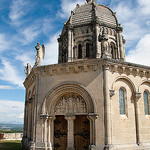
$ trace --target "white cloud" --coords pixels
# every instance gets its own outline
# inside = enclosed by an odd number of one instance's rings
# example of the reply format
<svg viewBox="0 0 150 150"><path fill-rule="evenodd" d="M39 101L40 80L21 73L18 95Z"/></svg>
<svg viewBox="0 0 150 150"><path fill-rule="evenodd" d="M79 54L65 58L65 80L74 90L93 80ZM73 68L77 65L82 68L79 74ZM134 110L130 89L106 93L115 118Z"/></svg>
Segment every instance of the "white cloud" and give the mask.
<svg viewBox="0 0 150 150"><path fill-rule="evenodd" d="M10 62L7 62L9 61L3 58L1 58L3 66L4 67L0 69L0 79L3 80L8 81L13 84L18 85L18 87L23 87L23 82L24 78L20 76L18 72L16 67L10 64Z"/></svg>
<svg viewBox="0 0 150 150"><path fill-rule="evenodd" d="M150 66L150 41L149 43L150 39L150 34L145 35L141 40L140 40L135 49L130 50L128 54L127 55L126 59L127 61L139 64L141 64L145 65Z"/></svg>
<svg viewBox="0 0 150 150"><path fill-rule="evenodd" d="M22 19L26 14L29 7L28 8L29 2L28 4L27 0L26 1L22 0L12 0L12 5L11 3L9 17L11 21L12 24L17 25L15 26L21 25L23 20Z"/></svg>
<svg viewBox="0 0 150 150"><path fill-rule="evenodd" d="M13 87L12 86L0 85L0 89L13 89Z"/></svg>
<svg viewBox="0 0 150 150"><path fill-rule="evenodd" d="M13 101L5 100L0 100L0 122L23 122L24 104L24 102Z"/></svg>
<svg viewBox="0 0 150 150"><path fill-rule="evenodd" d="M16 56L16 60L18 60L22 62L24 66L26 66L28 62L32 67L34 65L34 61L36 61L32 58L34 58L34 52L30 52L26 53L24 52L20 54L17 54ZM35 53L36 55L36 51L35 49ZM34 51L34 48L33 49Z"/></svg>
<svg viewBox="0 0 150 150"><path fill-rule="evenodd" d="M134 12L133 13L132 9L129 9L131 8L127 5L125 5L125 2L122 2L118 3L117 7L116 8L116 4L114 8L115 12L117 12L117 18L120 18L118 19L119 23L126 22L130 21L128 20L131 19Z"/></svg>
<svg viewBox="0 0 150 150"><path fill-rule="evenodd" d="M45 58L43 62L44 65L53 64L58 62L58 43L57 38L58 38L60 33L55 34L52 38L51 36L51 38L49 42L49 44L48 42L45 46L46 50Z"/></svg>
<svg viewBox="0 0 150 150"><path fill-rule="evenodd" d="M43 21L43 25L42 30L45 35L46 35L51 31L53 30L53 26L52 25L53 19L51 18L44 18Z"/></svg>
<svg viewBox="0 0 150 150"><path fill-rule="evenodd" d="M134 4L130 1L123 1L116 3L118 4L117 6L115 1L114 4L112 0L113 11L117 12L117 18L119 22L120 24L121 22L123 29L124 27L124 31L123 33L125 36L126 42L127 40L126 47L129 48L135 47L135 43L139 43L138 42L141 38L145 36L145 34L149 33L149 28L146 28L145 24L148 27L147 17L146 17L144 12L140 10L144 9L143 7L147 4L143 2L147 0L138 0L139 3L136 5L132 5Z"/></svg>
<svg viewBox="0 0 150 150"><path fill-rule="evenodd" d="M33 42L36 37L41 33L41 30L40 30L38 25L37 24L33 24L35 25L32 25L24 29L22 29L22 35L24 36L24 40L23 38L22 43L27 44Z"/></svg>
<svg viewBox="0 0 150 150"><path fill-rule="evenodd" d="M138 4L139 2L140 8L139 9L140 13L147 15L149 15L150 13L150 1L148 0L137 0Z"/></svg>
<svg viewBox="0 0 150 150"><path fill-rule="evenodd" d="M9 48L10 48L11 43L12 42L8 41L9 40L5 37L7 36L1 33L0 34L0 52L1 52L8 49Z"/></svg>

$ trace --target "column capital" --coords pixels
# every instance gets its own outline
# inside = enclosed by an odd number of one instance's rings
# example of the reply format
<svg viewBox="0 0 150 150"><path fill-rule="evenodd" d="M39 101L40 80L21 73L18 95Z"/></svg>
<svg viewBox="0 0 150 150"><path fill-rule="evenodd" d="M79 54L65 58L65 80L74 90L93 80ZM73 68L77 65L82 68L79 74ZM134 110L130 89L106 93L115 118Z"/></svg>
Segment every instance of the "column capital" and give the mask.
<svg viewBox="0 0 150 150"><path fill-rule="evenodd" d="M40 117L42 119L48 119L48 114L41 114Z"/></svg>
<svg viewBox="0 0 150 150"><path fill-rule="evenodd" d="M67 115L66 114L65 119L69 121L70 120L75 120L76 118L76 116L74 115Z"/></svg>
<svg viewBox="0 0 150 150"><path fill-rule="evenodd" d="M104 64L103 66L104 70L109 70L110 66L109 64Z"/></svg>
<svg viewBox="0 0 150 150"><path fill-rule="evenodd" d="M89 113L88 116L89 119L96 120L98 117L99 116L95 113Z"/></svg>

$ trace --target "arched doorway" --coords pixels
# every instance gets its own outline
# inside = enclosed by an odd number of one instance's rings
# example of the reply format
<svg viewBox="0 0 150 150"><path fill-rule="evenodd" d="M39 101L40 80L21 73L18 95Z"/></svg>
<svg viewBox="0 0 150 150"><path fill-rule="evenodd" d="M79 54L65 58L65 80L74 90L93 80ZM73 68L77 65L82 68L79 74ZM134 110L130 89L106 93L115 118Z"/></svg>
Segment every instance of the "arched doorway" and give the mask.
<svg viewBox="0 0 150 150"><path fill-rule="evenodd" d="M83 97L77 94L73 93L68 93L64 95L60 97L60 98L56 104L54 110L56 117L55 121L54 122L54 146L55 150L62 150L66 149L66 144L68 148L74 148L77 150L88 150L88 148L90 144L90 122L87 117L87 110L88 110L86 102L83 98Z"/></svg>
<svg viewBox="0 0 150 150"><path fill-rule="evenodd" d="M52 137L48 137L50 144L46 144L51 146L56 150L64 150L69 149L82 150L86 150L88 149L90 145L94 145L95 143L95 121L94 106L92 99L88 92L82 87L78 85L74 84L65 84L53 90L47 98L43 106L42 111L43 109L43 114L45 113L49 121L48 122L48 134L51 133L50 136ZM46 124L45 127L47 126Z"/></svg>

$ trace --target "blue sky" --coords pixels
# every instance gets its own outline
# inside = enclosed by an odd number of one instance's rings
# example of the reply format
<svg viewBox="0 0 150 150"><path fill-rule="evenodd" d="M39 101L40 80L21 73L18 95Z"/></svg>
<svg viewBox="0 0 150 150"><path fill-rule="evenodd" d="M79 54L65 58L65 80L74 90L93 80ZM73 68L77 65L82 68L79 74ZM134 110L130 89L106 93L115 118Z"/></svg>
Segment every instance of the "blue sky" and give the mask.
<svg viewBox="0 0 150 150"><path fill-rule="evenodd" d="M37 42L45 44L46 50L46 55L42 65L45 65L57 63L58 49L57 39L62 29L64 23L70 15L70 11L74 9L77 3L81 4L85 3L85 0L35 0L37 1L29 0L0 0L0 122L11 122L15 123L19 122L23 122L23 114L24 104L25 90L23 86L23 82L25 78L24 70L24 66L29 62L33 67L35 60L36 50L34 48ZM108 4L111 9L115 12L117 12L117 17L119 21L124 29L123 34L126 40L126 59L127 61L146 65L150 64L150 6L150 0L96 0L97 3L104 5Z"/></svg>

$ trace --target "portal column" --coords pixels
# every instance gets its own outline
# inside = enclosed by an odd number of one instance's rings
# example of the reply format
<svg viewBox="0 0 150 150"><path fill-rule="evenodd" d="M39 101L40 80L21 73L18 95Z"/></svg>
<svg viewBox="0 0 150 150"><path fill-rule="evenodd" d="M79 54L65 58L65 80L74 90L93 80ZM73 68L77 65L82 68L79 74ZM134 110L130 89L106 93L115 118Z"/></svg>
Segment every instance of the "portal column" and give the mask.
<svg viewBox="0 0 150 150"><path fill-rule="evenodd" d="M65 119L67 120L68 124L68 129L67 142L67 150L74 150L75 149L74 146L74 124L75 116L66 116Z"/></svg>
<svg viewBox="0 0 150 150"><path fill-rule="evenodd" d="M43 122L42 127L42 136L43 148L44 146L47 150L47 127L48 115L42 115L41 117Z"/></svg>
<svg viewBox="0 0 150 150"><path fill-rule="evenodd" d="M54 144L53 145L53 140L54 136L53 138L54 128L54 120L57 118L55 117L49 117L48 119L48 123L47 127L48 125L47 138L48 143L47 147L51 148L49 149L52 150L52 148Z"/></svg>
<svg viewBox="0 0 150 150"><path fill-rule="evenodd" d="M96 144L96 131L95 133L96 130L95 125L95 121L97 118L97 114L93 113L92 113L88 115L88 119L90 120L90 143L91 147L95 146Z"/></svg>

